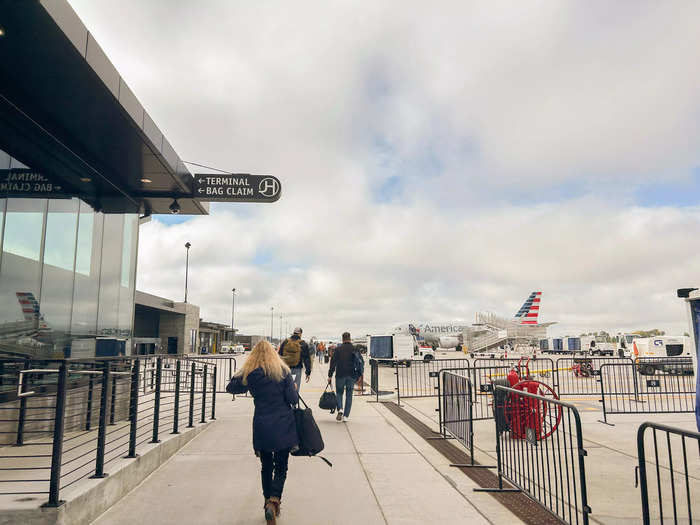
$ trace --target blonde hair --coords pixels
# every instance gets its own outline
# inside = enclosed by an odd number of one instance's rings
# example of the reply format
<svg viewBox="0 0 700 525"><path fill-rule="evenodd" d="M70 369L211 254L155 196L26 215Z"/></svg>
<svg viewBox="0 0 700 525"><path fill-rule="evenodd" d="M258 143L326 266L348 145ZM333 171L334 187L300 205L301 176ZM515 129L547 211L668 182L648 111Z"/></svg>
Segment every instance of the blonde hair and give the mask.
<svg viewBox="0 0 700 525"><path fill-rule="evenodd" d="M267 340L261 340L256 344L238 372L234 375L242 378L243 385L247 384L247 376L254 370L261 367L265 375L274 380L279 382L290 372L289 368L282 360L272 346Z"/></svg>

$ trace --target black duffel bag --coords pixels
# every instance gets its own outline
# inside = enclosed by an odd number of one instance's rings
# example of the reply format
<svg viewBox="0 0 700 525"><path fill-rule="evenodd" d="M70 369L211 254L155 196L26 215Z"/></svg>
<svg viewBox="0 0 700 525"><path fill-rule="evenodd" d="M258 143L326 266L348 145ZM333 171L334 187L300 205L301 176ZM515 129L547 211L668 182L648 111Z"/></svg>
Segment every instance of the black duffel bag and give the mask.
<svg viewBox="0 0 700 525"><path fill-rule="evenodd" d="M297 433L299 442L298 449L291 451L292 456L315 456L324 449L324 443L319 429L313 417L312 411L299 395L299 400L306 406L302 409L299 405L293 409L293 413L295 420ZM317 456L331 467L332 463L322 456Z"/></svg>
<svg viewBox="0 0 700 525"><path fill-rule="evenodd" d="M337 398L336 393L332 391L328 391L329 385L327 385L325 390L319 400L319 408L326 410L330 410L332 415L337 408Z"/></svg>

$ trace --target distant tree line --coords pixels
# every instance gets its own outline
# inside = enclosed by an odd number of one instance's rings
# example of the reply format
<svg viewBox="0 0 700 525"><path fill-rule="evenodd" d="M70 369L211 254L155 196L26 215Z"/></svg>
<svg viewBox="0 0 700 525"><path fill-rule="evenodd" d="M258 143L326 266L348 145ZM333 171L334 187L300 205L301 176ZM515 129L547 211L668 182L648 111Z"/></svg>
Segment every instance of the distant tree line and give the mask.
<svg viewBox="0 0 700 525"><path fill-rule="evenodd" d="M599 331L597 332L592 332L579 334L581 337L586 336L591 336L596 337L599 341L619 343L619 335L612 335L605 331ZM665 335L665 331L657 329L653 329L649 330L639 330L631 332L630 333L643 338L652 337L656 337ZM690 335L686 332L684 334L686 337Z"/></svg>

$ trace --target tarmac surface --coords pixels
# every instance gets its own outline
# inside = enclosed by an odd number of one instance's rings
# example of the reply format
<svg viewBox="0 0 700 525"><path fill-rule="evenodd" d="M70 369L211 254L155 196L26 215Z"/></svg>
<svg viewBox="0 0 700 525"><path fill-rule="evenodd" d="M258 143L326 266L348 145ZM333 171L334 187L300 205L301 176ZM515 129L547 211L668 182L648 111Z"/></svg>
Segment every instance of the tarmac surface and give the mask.
<svg viewBox="0 0 700 525"><path fill-rule="evenodd" d="M314 525L447 523L476 525L502 523L517 524L521 521L489 495L473 493L476 484L460 472L450 468L448 461L381 404L372 403L372 396L355 396L349 423L339 423L327 412L316 408L327 377L327 365L316 365L310 384L302 383L301 394L313 409L326 445L322 454L333 463L332 469L318 458L291 458L279 523ZM238 395L233 402L230 395L220 394L217 398L217 421L189 443L134 490L95 521L96 525L146 523L153 525L178 523L217 524L265 524L260 483L260 464L252 450L252 399Z"/></svg>

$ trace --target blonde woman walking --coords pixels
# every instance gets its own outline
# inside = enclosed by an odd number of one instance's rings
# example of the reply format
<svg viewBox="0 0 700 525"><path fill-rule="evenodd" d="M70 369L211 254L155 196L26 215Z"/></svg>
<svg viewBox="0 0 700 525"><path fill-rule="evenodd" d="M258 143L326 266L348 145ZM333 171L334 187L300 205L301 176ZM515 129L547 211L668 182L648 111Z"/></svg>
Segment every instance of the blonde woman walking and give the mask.
<svg viewBox="0 0 700 525"><path fill-rule="evenodd" d="M298 440L292 406L298 404L298 394L288 366L281 359L269 342L263 340L257 343L239 371L234 376L226 390L232 394L241 394L249 391L254 398L255 410L253 420L253 449L261 461L261 472L265 517L268 524L276 524L276 518L280 513L281 498L286 478L290 451L298 446Z"/></svg>

